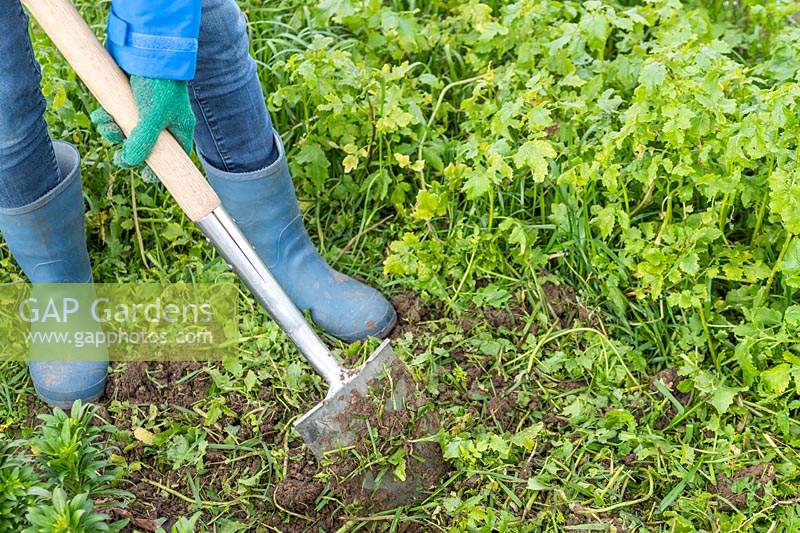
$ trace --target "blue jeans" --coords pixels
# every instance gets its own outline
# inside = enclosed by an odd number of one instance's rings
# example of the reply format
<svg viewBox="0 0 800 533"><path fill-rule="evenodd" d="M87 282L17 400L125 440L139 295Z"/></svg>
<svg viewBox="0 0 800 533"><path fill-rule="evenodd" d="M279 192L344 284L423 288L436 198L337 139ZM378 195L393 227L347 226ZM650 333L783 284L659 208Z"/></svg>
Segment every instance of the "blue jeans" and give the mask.
<svg viewBox="0 0 800 533"><path fill-rule="evenodd" d="M196 75L189 88L193 108L198 119L195 134L195 147L210 164L226 172L248 172L264 168L276 158L271 121L257 76L255 60L250 56L246 25L242 14L235 0L203 0ZM44 118L46 104L41 91L41 73L34 56L28 33L28 20L18 0L0 0L0 123L0 209L20 207L34 202L56 186L62 180Z"/></svg>

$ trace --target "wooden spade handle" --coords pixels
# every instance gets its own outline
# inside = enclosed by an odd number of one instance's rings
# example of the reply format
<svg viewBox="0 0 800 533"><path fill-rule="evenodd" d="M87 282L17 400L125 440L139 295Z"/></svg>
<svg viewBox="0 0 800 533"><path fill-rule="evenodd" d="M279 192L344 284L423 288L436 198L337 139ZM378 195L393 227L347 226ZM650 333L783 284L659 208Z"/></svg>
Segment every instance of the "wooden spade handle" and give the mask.
<svg viewBox="0 0 800 533"><path fill-rule="evenodd" d="M69 0L21 0L101 105L114 119L127 136L138 123L138 114L130 85L127 77L99 41ZM219 198L173 136L165 131L160 136L147 162L191 220L197 222L221 204Z"/></svg>

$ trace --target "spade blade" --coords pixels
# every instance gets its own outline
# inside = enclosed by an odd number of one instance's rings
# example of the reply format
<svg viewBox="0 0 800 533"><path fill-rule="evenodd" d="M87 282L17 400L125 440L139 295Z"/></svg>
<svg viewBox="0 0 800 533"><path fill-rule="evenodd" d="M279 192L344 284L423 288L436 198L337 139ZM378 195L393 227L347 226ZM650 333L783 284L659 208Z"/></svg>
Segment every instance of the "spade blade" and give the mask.
<svg viewBox="0 0 800 533"><path fill-rule="evenodd" d="M438 443L422 438L435 434L439 428L438 419L430 412L419 413L417 409L426 403L424 396L418 391L409 370L396 355L387 339L380 345L361 368L351 371L343 386L302 416L294 425L318 460L325 458L340 463L336 471L348 480L339 487L346 498L360 501L373 510L385 509L408 503L424 495L425 491L433 486L446 471ZM377 444L412 432L412 438L405 441L405 479L398 479L390 469L366 468L351 475L347 470L357 470L358 464L345 449L358 447L370 442L370 430L377 433Z"/></svg>

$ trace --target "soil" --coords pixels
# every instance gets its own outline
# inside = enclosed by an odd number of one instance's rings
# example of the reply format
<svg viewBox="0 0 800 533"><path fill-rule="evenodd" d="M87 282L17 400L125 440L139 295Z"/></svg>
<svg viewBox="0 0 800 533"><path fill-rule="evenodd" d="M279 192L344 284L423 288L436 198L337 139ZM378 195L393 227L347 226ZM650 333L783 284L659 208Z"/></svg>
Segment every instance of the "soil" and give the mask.
<svg viewBox="0 0 800 533"><path fill-rule="evenodd" d="M595 322L588 309L579 302L577 296L576 290L567 285L559 285L547 279L542 285L542 290L547 301L554 315L559 321L562 327L566 327L570 325L576 317L583 323L592 326L596 326ZM549 273L545 271L541 271L538 275L544 278L549 277Z"/></svg>
<svg viewBox="0 0 800 533"><path fill-rule="evenodd" d="M438 442L415 442L439 429L439 418L403 367L391 369L394 384L404 380L413 385L406 410L376 412L376 399L371 396L352 395L346 411L350 429L359 435L367 435L367 422L378 434L375 441L384 457L403 447L406 459L407 492L365 489L363 481L380 473L377 469L350 476L359 463L353 456L372 456L372 439L361 440L333 466L323 468L306 446L289 447L285 473L276 479L261 477L266 499L250 501L261 522L287 533L306 531L336 531L344 522L344 513L359 514L355 507L334 504L336 497L368 513L393 507L411 495L424 497L431 488L438 487L450 467L443 461ZM188 362L128 362L124 372L111 372L98 412L100 418L113 421L106 408L112 400L138 404L188 408L207 397L211 381L204 364ZM500 370L481 366L487 360L463 347L450 351L451 359L439 370L450 373L455 362L463 368L467 378L467 393L442 384L437 402L463 405L475 419L511 432L530 411L543 409L535 397L527 407L518 405L517 395L507 392L512 383L505 381ZM123 486L136 496L129 509L108 510L116 519L126 518L139 530L152 531L156 518L169 518L163 526L168 532L175 517L192 515L194 506L147 481L152 481L182 494L193 494L186 481L187 470L160 472L152 454L145 446L117 452L130 464L141 463L143 468L126 476L133 484ZM271 467L262 465L259 456L230 462L227 451L209 448L204 459L205 470L187 472L202 487L222 493L223 484ZM256 428L240 419L255 408L244 395L227 395L225 405L235 413L221 416L218 426L239 425L238 439L245 440L255 436L273 440L283 429L274 423L287 417L281 401L262 411ZM440 308L429 304L413 292L405 292L392 299L399 318L391 337L396 338L409 333L416 338L428 334L442 315ZM471 309L456 320L465 334L481 322L506 333L525 326L528 310L514 303L503 309ZM589 313L579 304L574 289L547 281L542 286L552 311L565 326L577 318L587 319ZM526 478L538 469L549 448L545 444L519 465ZM545 410L544 423L549 429L564 430L569 420ZM258 396L263 403L274 401L272 389L265 388ZM585 381L561 382L563 390L586 386ZM332 476L329 485L314 476L324 469ZM391 471L394 465L385 465L384 480L398 481ZM245 507L232 507L229 515L247 517ZM31 416L48 410L33 402L29 409ZM474 476L459 483L478 485L481 478ZM665 374L665 386L674 391ZM399 530L414 531L410 525ZM288 517L281 509L294 513Z"/></svg>
<svg viewBox="0 0 800 533"><path fill-rule="evenodd" d="M438 442L415 442L439 429L439 418L406 371L392 368L393 383L408 380L414 389L407 395L408 409L376 412L374 396L353 395L347 410L350 429L359 435L367 435L367 422L377 433L375 441L384 458L400 448L405 449L407 490L391 491L380 488L384 482L397 482L390 464L354 473L359 463L357 457L374 456L370 439L359 442L330 466L322 466L305 445L290 447L286 461L286 471L275 480L261 479L270 500L250 501L263 524L288 533L304 531L335 531L343 525L345 514L373 513L424 496L433 488L439 486L449 467L442 459ZM189 407L206 397L211 379L198 363L154 363L128 363L125 372L111 374L103 405L114 399L131 403ZM527 412L525 406L518 406L516 395L505 393L511 384L505 382L500 372L482 367L483 357L454 349L450 355L466 372L468 391L474 389L475 397L446 386L437 399L440 404L448 396L451 402L464 405L475 419L483 418L507 431L513 431ZM137 499L121 518L128 518L145 532L155 518L189 516L194 512L192 505L154 486L150 480L184 494L193 493L186 483L186 470L162 473L152 467L153 459L142 446L122 453L128 463L141 462L144 468L127 476L135 485L127 488ZM409 333L420 338L434 329L442 310L426 303L416 293L406 292L392 299L398 314L398 323L392 334L393 339ZM274 412L264 411L256 428L239 419L255 407L243 395L233 395L226 398L226 404L235 414L226 414L217 422L221 426L240 426L237 438L244 440L257 435L266 439L274 438L282 429L275 427L275 421L286 417L278 401ZM252 467L227 460L227 452L209 447L205 459L206 471L190 473L201 486L217 489L227 480L254 473L262 468L259 458ZM496 329L514 330L525 325L527 312L523 307L511 305L506 309L475 309L463 314L458 323L465 332L484 321ZM550 296L564 296L555 310L564 315L578 313L574 292L567 288L548 289ZM567 425L566 419L552 415L544 423L557 427ZM524 466L531 471L537 467L543 449ZM245 518L247 510L238 507L230 509L230 515ZM321 470L329 475L329 481L315 478ZM272 395L272 391L266 388L263 394ZM384 477L375 483L376 474ZM260 397L265 403L273 398Z"/></svg>
<svg viewBox="0 0 800 533"><path fill-rule="evenodd" d="M431 308L423 302L420 296L413 292L404 292L392 298L392 302L398 314L398 323L404 322L409 324L421 322L429 319L431 315Z"/></svg>
<svg viewBox="0 0 800 533"><path fill-rule="evenodd" d="M622 521L617 517L609 513L593 513L587 512L585 508L578 504L569 505L569 512L564 513L568 516L565 522L565 526L571 526L577 528L591 521L592 525L604 525L608 527L603 531L612 531L618 533L627 533L629 530L623 526Z"/></svg>
<svg viewBox="0 0 800 533"><path fill-rule="evenodd" d="M42 422L38 419L38 415L43 414L50 414L51 412L50 408L41 400L34 396L27 396L27 411L23 427L33 428L39 425Z"/></svg>
<svg viewBox="0 0 800 533"><path fill-rule="evenodd" d="M113 398L135 404L163 404L169 407L189 407L206 396L210 383L210 378L202 369L203 365L191 362L151 363L128 363L124 372L110 374L103 403L97 406L97 414L100 419L111 420L106 406ZM115 443L128 464L142 463L142 470L129 473L127 477L133 484L124 488L136 496L129 509L122 511L114 511L117 518L128 518L133 526L143 531L158 518L167 518L164 529L168 531L176 517L189 516L195 511L190 504L148 482L152 481L183 494L191 494L192 490L186 483L186 469L163 472L152 465L153 460L146 447L138 446L124 450L122 443ZM209 447L204 458L205 470L199 472L193 467L188 468L190 474L200 486L220 491L226 481L254 475L262 469L261 458L254 456L229 462L225 451ZM239 438L245 440L252 436L249 424L243 423L239 418L253 408L243 395L233 395L227 398L227 405L236 415L222 417L218 423L222 425L240 425ZM262 415L261 424L269 424L274 433L278 431L271 423L278 414L267 410ZM246 511L241 508L230 508L231 515L246 518ZM126 425L118 416L116 423ZM130 527L122 531L135 531Z"/></svg>
<svg viewBox="0 0 800 533"><path fill-rule="evenodd" d="M542 421L545 428L551 430L557 431L569 425L569 419L565 417L551 413L546 413Z"/></svg>
<svg viewBox="0 0 800 533"><path fill-rule="evenodd" d="M344 511L336 506L327 506L320 511L315 512L316 503L325 490L324 484L314 476L319 472L318 463L309 449L304 444L298 447L289 449L287 453L287 470L284 478L271 492L273 499L277 506L294 513L288 520L284 520L277 512L266 518L265 523L284 533L298 533L310 531L336 531L342 524L341 518Z"/></svg>
<svg viewBox="0 0 800 533"><path fill-rule="evenodd" d="M114 519L129 519L129 527L123 531L135 531L135 529L150 532L155 532L160 527L157 520L146 518L141 518L136 516L127 509L113 508L109 512Z"/></svg>
<svg viewBox="0 0 800 533"><path fill-rule="evenodd" d="M206 396L210 383L210 377L202 370L203 364L196 362L129 362L124 372L111 372L107 383L103 400L106 403L114 399L137 404L167 404L171 406L189 407ZM197 372L193 377L181 381L185 376ZM115 368L122 363L117 363L111 368Z"/></svg>
<svg viewBox="0 0 800 533"><path fill-rule="evenodd" d="M733 487L736 481L746 478L752 483L756 484L755 494L762 497L764 493L764 486L775 478L777 473L774 467L768 464L760 464L740 469L729 476L722 474L718 476L716 484L710 488L710 492L721 496L731 504L729 505L725 504L726 508L732 506L737 510L741 510L747 507L747 501L748 491L744 490L738 493L734 492Z"/></svg>
<svg viewBox="0 0 800 533"><path fill-rule="evenodd" d="M690 398L690 393L685 393L678 390L678 385L685 379L678 374L678 370L675 368L668 368L659 372L652 377L651 391L658 392L658 390L654 384L657 379L659 381L664 385L666 389L670 391L681 404L686 405Z"/></svg>
<svg viewBox="0 0 800 533"><path fill-rule="evenodd" d="M408 333L415 337L421 336L430 329L429 325L425 323L433 318L434 310L430 305L424 302L420 296L413 292L404 292L392 298L392 303L398 315L398 320L396 325L390 335L390 339L397 339Z"/></svg>
<svg viewBox="0 0 800 533"><path fill-rule="evenodd" d="M313 509L317 500L324 488L323 483L314 477L318 470L318 466L313 455L307 447L303 446L301 448L289 451L286 476L274 489L273 496L276 503L282 507L299 514L304 514Z"/></svg>
<svg viewBox="0 0 800 533"><path fill-rule="evenodd" d="M499 376L493 374L492 379L494 394L486 404L487 413L504 431L514 432L519 421L520 407L518 403L516 394L509 394L504 392L511 384L506 382Z"/></svg>
<svg viewBox="0 0 800 533"><path fill-rule="evenodd" d="M510 311L503 309L488 309L484 311L484 318L491 327L497 329L501 327L514 327L515 323L515 316Z"/></svg>

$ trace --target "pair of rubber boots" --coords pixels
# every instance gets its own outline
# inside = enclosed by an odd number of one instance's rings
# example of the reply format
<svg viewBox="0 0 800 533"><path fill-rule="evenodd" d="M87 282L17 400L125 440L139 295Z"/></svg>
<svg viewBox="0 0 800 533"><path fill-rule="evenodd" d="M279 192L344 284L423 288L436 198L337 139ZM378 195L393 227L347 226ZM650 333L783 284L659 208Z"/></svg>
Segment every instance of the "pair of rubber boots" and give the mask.
<svg viewBox="0 0 800 533"><path fill-rule="evenodd" d="M277 159L266 168L248 173L230 173L221 171L204 162L208 179L227 210L298 308L309 311L314 321L328 333L347 342L370 337L386 337L396 321L396 313L391 304L376 290L332 269L317 252L304 228L281 139L275 134ZM79 153L71 144L55 141L54 149L63 180L52 190L30 205L12 209L0 209L0 229L15 259L32 283L91 283L92 276L85 236ZM107 372L106 361L54 360L32 360L28 366L36 391L43 400L53 406L70 407L74 400L94 401L103 393Z"/></svg>

